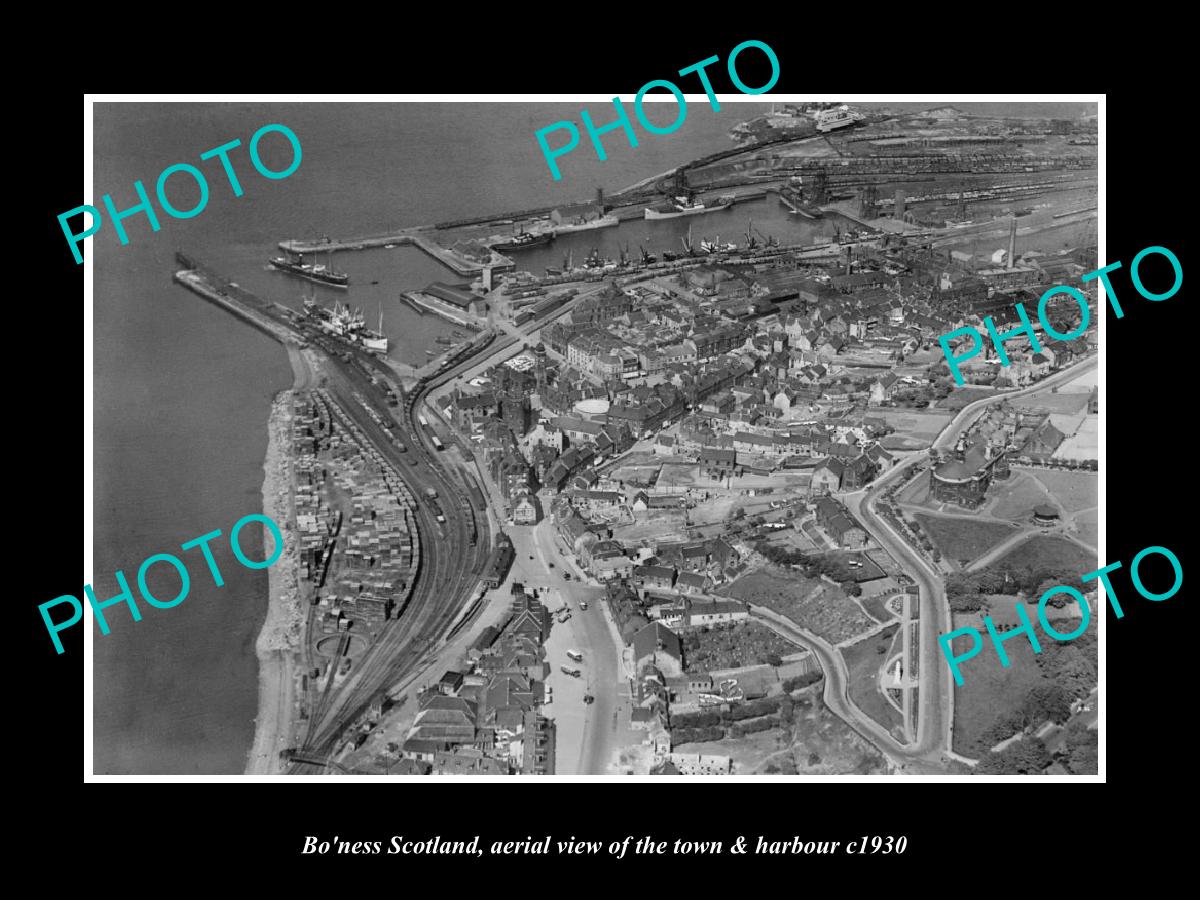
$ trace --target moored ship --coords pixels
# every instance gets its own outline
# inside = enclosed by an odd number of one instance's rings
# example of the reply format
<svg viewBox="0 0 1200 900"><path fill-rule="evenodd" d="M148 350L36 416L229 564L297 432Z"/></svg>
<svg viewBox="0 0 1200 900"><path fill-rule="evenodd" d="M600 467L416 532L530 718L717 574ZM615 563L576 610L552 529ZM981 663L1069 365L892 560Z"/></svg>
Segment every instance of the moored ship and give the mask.
<svg viewBox="0 0 1200 900"><path fill-rule="evenodd" d="M346 273L337 272L327 265L306 263L303 260L303 254L299 254L295 260L288 257L276 257L271 259L270 263L274 268L304 277L313 281L338 287L348 287L349 277Z"/></svg>
<svg viewBox="0 0 1200 900"><path fill-rule="evenodd" d="M815 118L817 132L826 133L838 129L855 125L862 121L864 117L859 113L844 105L835 109L822 110Z"/></svg>
<svg viewBox="0 0 1200 900"><path fill-rule="evenodd" d="M724 195L708 204L690 195L673 197L669 202L650 207L644 208L644 218L648 220L665 219L717 211L728 208L733 205L733 197L729 195Z"/></svg>
<svg viewBox="0 0 1200 900"><path fill-rule="evenodd" d="M823 210L814 203L806 202L799 187L785 186L779 192L780 202L792 213L814 219L823 216Z"/></svg>
<svg viewBox="0 0 1200 900"><path fill-rule="evenodd" d="M388 339L383 331L383 319L382 306L380 302L380 310L378 330L372 330L364 326L359 329L358 336L365 349L377 352L386 355L388 348Z"/></svg>
<svg viewBox="0 0 1200 900"><path fill-rule="evenodd" d="M383 333L382 307L380 311L379 331L375 331L366 327L362 311L335 301L332 309L320 306L313 299L304 299L303 304L304 313L315 320L317 327L329 334L346 340L353 343L359 343L366 349L386 354L388 347L388 339Z"/></svg>
<svg viewBox="0 0 1200 900"><path fill-rule="evenodd" d="M528 249L549 244L556 238L554 232L544 232L537 234L523 231L513 236L511 240L491 245L492 249L499 252L507 252Z"/></svg>

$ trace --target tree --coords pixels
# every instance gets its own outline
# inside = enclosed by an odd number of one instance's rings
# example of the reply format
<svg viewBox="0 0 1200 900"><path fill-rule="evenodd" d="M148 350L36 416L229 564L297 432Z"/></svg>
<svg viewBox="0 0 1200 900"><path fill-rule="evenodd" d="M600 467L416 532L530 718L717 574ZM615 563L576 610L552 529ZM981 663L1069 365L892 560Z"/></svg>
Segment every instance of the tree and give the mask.
<svg viewBox="0 0 1200 900"><path fill-rule="evenodd" d="M1068 726L1066 737L1066 764L1073 774L1098 774L1098 731L1087 727L1081 719L1073 719Z"/></svg>
<svg viewBox="0 0 1200 900"><path fill-rule="evenodd" d="M1040 739L1028 737L1012 743L999 753L988 753L974 770L979 774L1040 774L1053 760Z"/></svg>
<svg viewBox="0 0 1200 900"><path fill-rule="evenodd" d="M780 655L777 653L772 652L767 655L766 662L773 667L778 667L783 665L783 661Z"/></svg>
<svg viewBox="0 0 1200 900"><path fill-rule="evenodd" d="M1070 716L1071 696L1064 688L1057 684L1038 685L1030 690L1022 704L1022 710L1029 725L1036 725L1048 719L1057 723L1066 721Z"/></svg>

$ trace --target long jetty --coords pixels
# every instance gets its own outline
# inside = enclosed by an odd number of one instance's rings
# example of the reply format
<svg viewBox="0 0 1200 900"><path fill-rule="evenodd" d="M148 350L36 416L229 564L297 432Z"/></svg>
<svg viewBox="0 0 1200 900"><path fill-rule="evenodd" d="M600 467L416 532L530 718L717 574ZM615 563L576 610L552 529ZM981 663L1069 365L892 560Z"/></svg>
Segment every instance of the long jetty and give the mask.
<svg viewBox="0 0 1200 900"><path fill-rule="evenodd" d="M486 266L498 271L515 268L515 264L512 259L490 249L490 258L485 261L473 259L436 243L426 232L428 227L417 229L406 229L395 233L337 240L322 239L281 241L278 246L286 252L297 254L372 249L394 245L411 245L417 247L462 276L472 276L481 273Z"/></svg>
<svg viewBox="0 0 1200 900"><path fill-rule="evenodd" d="M288 327L272 318L267 312L273 308L290 313L286 308L258 298L203 268L197 261L181 253L176 253L177 261L184 267L173 275L174 280L208 301L230 313L285 345L304 346L305 342Z"/></svg>

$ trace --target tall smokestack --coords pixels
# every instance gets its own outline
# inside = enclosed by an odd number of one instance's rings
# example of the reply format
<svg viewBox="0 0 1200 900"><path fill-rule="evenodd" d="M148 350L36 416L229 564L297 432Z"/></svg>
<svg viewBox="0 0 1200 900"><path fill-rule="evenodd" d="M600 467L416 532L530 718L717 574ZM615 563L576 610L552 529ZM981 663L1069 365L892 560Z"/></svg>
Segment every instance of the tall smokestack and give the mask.
<svg viewBox="0 0 1200 900"><path fill-rule="evenodd" d="M901 188L895 191L894 212L894 218L902 222L905 212L905 203L906 197L905 190Z"/></svg>
<svg viewBox="0 0 1200 900"><path fill-rule="evenodd" d="M1007 263L1007 268L1011 269L1015 267L1015 247L1017 227L1016 218L1014 215L1011 219L1010 230L1010 236Z"/></svg>

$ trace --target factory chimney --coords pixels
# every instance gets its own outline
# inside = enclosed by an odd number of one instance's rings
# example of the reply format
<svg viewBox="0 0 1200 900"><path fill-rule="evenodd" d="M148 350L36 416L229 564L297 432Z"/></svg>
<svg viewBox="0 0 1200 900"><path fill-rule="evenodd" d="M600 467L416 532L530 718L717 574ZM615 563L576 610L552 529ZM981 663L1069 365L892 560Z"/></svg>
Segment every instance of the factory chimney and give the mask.
<svg viewBox="0 0 1200 900"><path fill-rule="evenodd" d="M903 187L895 190L894 211L894 218L899 221L904 221L906 193Z"/></svg>
<svg viewBox="0 0 1200 900"><path fill-rule="evenodd" d="M1010 234L1007 263L1007 268L1012 270L1015 266L1015 248L1017 225L1015 216L1011 217Z"/></svg>
<svg viewBox="0 0 1200 900"><path fill-rule="evenodd" d="M596 191L597 205L600 209L602 214L604 210L604 195L602 187L597 187Z"/></svg>

